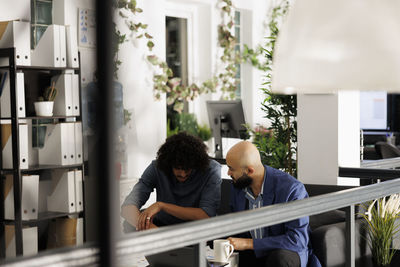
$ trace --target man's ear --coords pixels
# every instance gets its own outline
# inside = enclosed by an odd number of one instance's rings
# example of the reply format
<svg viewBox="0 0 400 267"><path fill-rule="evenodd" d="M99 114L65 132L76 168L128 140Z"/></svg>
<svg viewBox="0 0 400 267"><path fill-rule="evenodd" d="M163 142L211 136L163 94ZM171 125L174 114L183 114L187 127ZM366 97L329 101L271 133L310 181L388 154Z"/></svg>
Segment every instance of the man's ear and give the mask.
<svg viewBox="0 0 400 267"><path fill-rule="evenodd" d="M255 170L253 166L248 166L247 169L247 173L248 171L247 175L249 175L249 176L253 174L254 174Z"/></svg>

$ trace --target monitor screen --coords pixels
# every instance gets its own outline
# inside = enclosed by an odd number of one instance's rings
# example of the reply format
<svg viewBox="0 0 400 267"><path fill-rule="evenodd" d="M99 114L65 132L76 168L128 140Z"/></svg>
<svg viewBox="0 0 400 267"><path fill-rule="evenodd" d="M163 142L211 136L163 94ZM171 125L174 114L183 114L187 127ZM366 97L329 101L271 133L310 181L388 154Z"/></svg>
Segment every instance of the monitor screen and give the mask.
<svg viewBox="0 0 400 267"><path fill-rule="evenodd" d="M388 112L387 105L388 105L387 100L387 93L383 91L378 92L372 91L374 92L360 92L360 128L364 130L388 130L388 117L387 110Z"/></svg>
<svg viewBox="0 0 400 267"><path fill-rule="evenodd" d="M239 138L246 139L246 128L244 127L245 121L243 109L241 100L232 100L230 101L207 101L207 108L210 127L212 129L215 145L215 152L216 158L222 158L222 137Z"/></svg>

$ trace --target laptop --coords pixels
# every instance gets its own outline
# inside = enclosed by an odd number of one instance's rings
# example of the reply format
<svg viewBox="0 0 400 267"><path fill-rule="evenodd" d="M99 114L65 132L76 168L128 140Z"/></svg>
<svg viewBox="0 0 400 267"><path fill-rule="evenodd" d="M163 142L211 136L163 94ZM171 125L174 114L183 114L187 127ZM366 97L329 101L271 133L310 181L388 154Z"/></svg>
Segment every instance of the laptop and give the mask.
<svg viewBox="0 0 400 267"><path fill-rule="evenodd" d="M197 255L195 255L195 248L192 246L185 247L179 248L176 249L148 256L146 256L149 266L154 267L197 267Z"/></svg>

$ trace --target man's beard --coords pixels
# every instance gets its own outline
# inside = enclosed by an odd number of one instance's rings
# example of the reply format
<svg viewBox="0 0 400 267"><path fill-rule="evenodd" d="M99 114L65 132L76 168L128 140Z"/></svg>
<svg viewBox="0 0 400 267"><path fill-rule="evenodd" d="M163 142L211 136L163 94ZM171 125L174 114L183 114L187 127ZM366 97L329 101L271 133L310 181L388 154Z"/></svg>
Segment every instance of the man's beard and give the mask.
<svg viewBox="0 0 400 267"><path fill-rule="evenodd" d="M242 176L237 179L236 180L232 179L233 181L233 185L234 187L239 189L243 189L251 185L253 180L252 179L252 178L248 176L248 175L244 173Z"/></svg>

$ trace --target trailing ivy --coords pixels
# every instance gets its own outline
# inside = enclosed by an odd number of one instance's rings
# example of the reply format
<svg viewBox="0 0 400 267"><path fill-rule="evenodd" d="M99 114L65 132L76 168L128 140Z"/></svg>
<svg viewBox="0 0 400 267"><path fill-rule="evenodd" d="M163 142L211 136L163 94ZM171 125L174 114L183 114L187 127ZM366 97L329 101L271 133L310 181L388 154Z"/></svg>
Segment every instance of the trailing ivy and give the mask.
<svg viewBox="0 0 400 267"><path fill-rule="evenodd" d="M263 66L257 58L262 53L262 49L253 50L244 45L244 51L241 55L235 48L236 39L231 32L234 25L234 10L231 0L220 0L222 21L227 18L228 23L221 23L218 27L218 44L224 50L220 58L221 62L224 66L223 70L204 82L200 84L193 83L187 86L183 85L180 78L174 77L172 70L168 67L167 63L155 55L151 53L154 46L153 38L146 30L149 25L139 22L135 22L133 18L136 14L143 12L142 8L138 8L136 0L117 0L115 7L119 10L119 14L125 21L130 30L136 34L134 38L141 39L146 39L149 53L146 57L149 63L157 69L158 73L153 76L153 84L154 95L156 99L160 99L162 94L167 93L167 105L174 104L174 110L181 112L184 106L184 101L192 101L198 96L202 94L214 92L218 90L222 93L222 98L227 99L234 99L238 82L236 77L237 68L237 64L247 61L259 68L263 70ZM127 40L126 35L122 35L115 27L115 31L119 45ZM121 62L116 54L115 60L117 72Z"/></svg>

